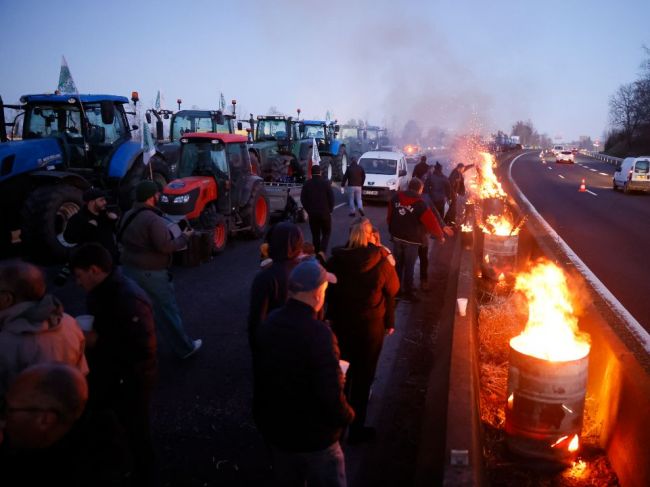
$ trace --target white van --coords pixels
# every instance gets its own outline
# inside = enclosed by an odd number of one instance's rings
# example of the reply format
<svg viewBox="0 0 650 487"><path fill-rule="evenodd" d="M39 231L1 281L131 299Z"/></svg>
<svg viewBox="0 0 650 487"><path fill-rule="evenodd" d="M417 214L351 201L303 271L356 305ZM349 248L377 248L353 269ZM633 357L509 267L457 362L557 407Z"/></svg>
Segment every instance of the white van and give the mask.
<svg viewBox="0 0 650 487"><path fill-rule="evenodd" d="M378 151L371 151L363 154L360 158L358 162L364 170L366 174L365 184L362 189L362 197L365 199L372 199L385 201L389 201L392 195L398 190L404 188L408 179L407 172L407 163L404 154L400 152Z"/></svg>
<svg viewBox="0 0 650 487"><path fill-rule="evenodd" d="M617 163L613 179L613 189L616 190L622 188L625 193L632 191L650 191L650 156L642 156L640 157L628 157Z"/></svg>

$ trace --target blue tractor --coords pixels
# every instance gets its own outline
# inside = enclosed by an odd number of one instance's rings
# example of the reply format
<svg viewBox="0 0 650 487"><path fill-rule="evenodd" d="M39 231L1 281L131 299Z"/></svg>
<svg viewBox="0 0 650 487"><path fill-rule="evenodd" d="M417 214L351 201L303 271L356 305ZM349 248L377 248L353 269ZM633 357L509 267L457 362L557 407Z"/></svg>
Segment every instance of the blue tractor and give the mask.
<svg viewBox="0 0 650 487"><path fill-rule="evenodd" d="M318 145L318 149L321 160L321 171L328 179L340 182L347 169L348 159L345 142L337 138L339 130L339 126L334 122L311 120L302 120L300 128L302 139L315 139Z"/></svg>
<svg viewBox="0 0 650 487"><path fill-rule="evenodd" d="M72 245L63 236L68 220L82 207L82 192L92 185L109 191L109 203L125 211L133 202L135 186L142 178L153 178L160 169L143 165L141 143L132 139L131 131L138 127L129 125L125 109L130 101L126 97L109 95L36 94L21 97L19 105L5 105L0 101L0 247L11 248L11 243L20 242L31 257L43 261L60 261L65 259ZM12 122L6 123L4 111L5 107L18 111ZM137 93L133 92L133 102L138 102Z"/></svg>

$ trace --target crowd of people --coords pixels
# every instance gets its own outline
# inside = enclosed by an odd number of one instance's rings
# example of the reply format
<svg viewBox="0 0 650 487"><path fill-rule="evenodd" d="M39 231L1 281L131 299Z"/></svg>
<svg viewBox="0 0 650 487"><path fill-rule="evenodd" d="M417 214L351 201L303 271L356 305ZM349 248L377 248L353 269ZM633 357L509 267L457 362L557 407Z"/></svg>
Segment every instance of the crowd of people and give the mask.
<svg viewBox="0 0 650 487"><path fill-rule="evenodd" d="M21 260L0 261L0 470L20 476L22 485L42 485L46 480L64 485L148 486L159 484L150 431L150 404L157 377L159 347L166 347L182 361L191 357L202 347L202 341L187 336L176 301L170 270L172 255L187 245L192 229L173 236L156 205L160 189L151 181L142 181L135 190L136 204L119 220L106 209L105 195L92 187L84 196L86 207L75 218L68 235L77 245L66 266L86 293L86 310L93 319L91 328L83 328L65 312L59 300L47 291L42 269ZM346 244L328 251L334 198L330 182L320 177L319 166L312 167L312 179L304 185L301 200L308 213L312 242L306 242L300 227L290 222L279 222L270 229L263 244L261 268L252 281L248 322L248 336L253 366L253 417L269 449L277 485L346 485L342 439L352 445L375 440L377 431L366 423L369 396L384 338L394 333L396 300L415 302L414 267L419 254L424 272L420 285L424 291L428 266L421 253L428 254L430 238L442 241L454 232L441 211L452 198L454 184L441 182L439 165L412 178L389 202L386 219L392 242L392 252L381 243L378 229L365 216L358 189L363 185L364 172L355 161L344 176L349 188L351 224Z"/></svg>

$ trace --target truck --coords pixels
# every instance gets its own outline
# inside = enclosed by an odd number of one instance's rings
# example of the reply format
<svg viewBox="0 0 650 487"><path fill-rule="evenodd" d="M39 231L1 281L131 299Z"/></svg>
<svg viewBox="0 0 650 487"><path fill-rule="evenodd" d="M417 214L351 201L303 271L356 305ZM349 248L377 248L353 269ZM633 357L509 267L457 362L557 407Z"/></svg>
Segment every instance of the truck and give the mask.
<svg viewBox="0 0 650 487"><path fill-rule="evenodd" d="M316 140L321 161L320 164L322 174L332 181L340 181L347 170L348 160L347 149L345 143L337 137L340 128L336 121L332 122L315 120L303 120L301 123L301 138L308 140Z"/></svg>
<svg viewBox="0 0 650 487"><path fill-rule="evenodd" d="M269 223L271 208L262 178L252 173L248 140L244 135L211 132L202 133L185 133L180 139L180 155L177 172L177 177L165 186L160 197L159 206L171 220L186 219L195 230L209 234L212 254L220 253L225 249L229 236L236 234L246 234L254 238L261 237L266 231Z"/></svg>
<svg viewBox="0 0 650 487"><path fill-rule="evenodd" d="M109 203L126 211L132 204L136 184L144 178L165 179L158 166L143 164L141 143L132 139L131 131L138 127L129 123L125 107L129 107L129 100L122 96L99 94L30 94L20 97L20 104L4 105L0 97L0 229L3 245L12 248L12 244L21 242L24 251L33 258L42 261L61 261L67 258L70 248L75 245L66 241L63 235L68 221L83 206L82 191L92 186L109 191ZM4 107L16 110L17 114L10 123L5 120ZM133 91L132 101L137 104L138 94Z"/></svg>

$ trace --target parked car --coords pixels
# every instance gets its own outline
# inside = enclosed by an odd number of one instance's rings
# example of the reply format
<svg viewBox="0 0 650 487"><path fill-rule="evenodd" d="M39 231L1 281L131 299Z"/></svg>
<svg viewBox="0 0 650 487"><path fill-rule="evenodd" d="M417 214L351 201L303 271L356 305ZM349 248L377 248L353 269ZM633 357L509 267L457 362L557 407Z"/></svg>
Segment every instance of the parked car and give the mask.
<svg viewBox="0 0 650 487"><path fill-rule="evenodd" d="M563 150L556 154L556 163L574 163L575 161L575 157L572 151L568 150Z"/></svg>
<svg viewBox="0 0 650 487"><path fill-rule="evenodd" d="M363 154L359 160L359 163L366 173L366 178L365 183L362 189L362 197L365 199L371 199L385 201L389 201L392 195L397 191L405 188L408 180L406 158L402 152L375 151L371 151Z"/></svg>
<svg viewBox="0 0 650 487"><path fill-rule="evenodd" d="M631 191L650 191L650 156L643 156L641 157L628 157L617 163L613 179L613 189L616 190L622 188L624 193Z"/></svg>

